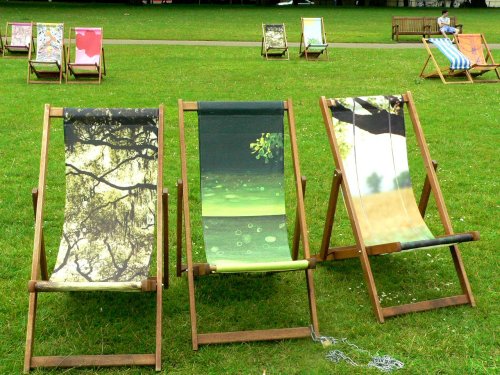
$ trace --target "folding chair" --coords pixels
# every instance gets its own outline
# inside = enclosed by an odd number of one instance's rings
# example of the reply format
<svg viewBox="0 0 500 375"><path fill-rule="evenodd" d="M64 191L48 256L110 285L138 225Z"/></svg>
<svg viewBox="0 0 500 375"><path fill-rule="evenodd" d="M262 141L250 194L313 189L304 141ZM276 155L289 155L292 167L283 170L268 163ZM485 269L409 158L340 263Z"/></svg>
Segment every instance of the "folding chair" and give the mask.
<svg viewBox="0 0 500 375"><path fill-rule="evenodd" d="M326 36L323 19L322 17L320 18L301 18L302 30L299 52L300 56L305 56L306 60L313 59L317 59L324 53L328 61L328 54Z"/></svg>
<svg viewBox="0 0 500 375"><path fill-rule="evenodd" d="M447 38L423 38L422 40L423 44L427 51L428 57L424 65L420 74L420 77L425 78L440 78L444 84L473 83L469 70L471 66L470 62L464 54L460 52L452 42ZM433 54L428 42L434 44L449 61L451 65L448 67L440 67L440 65ZM435 70L425 74L425 72L430 60L433 63ZM446 78L458 78L459 80L454 81L446 80ZM466 80L462 80L465 76Z"/></svg>
<svg viewBox="0 0 500 375"><path fill-rule="evenodd" d="M380 96L334 99L321 98L320 104L335 164L335 168L320 251L316 256L319 261L359 257L373 308L379 322L396 315L454 305L467 304L476 306L457 243L479 240L479 232L454 233L435 171L437 164L433 165L411 94L407 93L401 96ZM449 247L462 290L460 295L389 307L381 307L368 256L440 246ZM417 207L411 182L407 157L404 115L404 105L407 105L426 171L426 178L420 201ZM341 188L356 244L352 246L330 247L330 243L339 192ZM431 191L435 199L445 235L433 236L423 219Z"/></svg>
<svg viewBox="0 0 500 375"><path fill-rule="evenodd" d="M65 70L64 47L64 38L63 36L64 24L46 23L37 23L37 35L36 58L32 60L32 49L30 49L27 83L57 83L61 84ZM37 79L32 78L33 73Z"/></svg>
<svg viewBox="0 0 500 375"><path fill-rule="evenodd" d="M168 279L167 266L163 267L163 252L167 253L167 228L168 192L163 189L163 106L151 109L109 109L56 108L45 105L39 183L32 193L35 213L35 231L31 278L28 285L29 293L29 306L24 371L39 367L120 366L150 365L161 370L162 308L162 288ZM156 353L146 354L34 356L35 325L38 294L45 292L89 291L156 292ZM53 119L64 118L65 165L66 183L65 217L59 249L53 273L48 276L43 227L47 177L48 171L49 141ZM149 267L155 243L155 229L156 233L156 276L149 277Z"/></svg>
<svg viewBox="0 0 500 375"><path fill-rule="evenodd" d="M261 55L265 56L266 60L273 59L279 59L284 57L289 61L289 56L288 47L285 28L285 24L262 24L262 31L263 33L261 49Z"/></svg>
<svg viewBox="0 0 500 375"><path fill-rule="evenodd" d="M283 102L185 102L179 99L179 118L182 179L178 181L177 242L177 276L187 271L193 350L204 344L287 339L311 336L310 326L259 330L207 333L198 333L195 297L194 276L224 273L255 273L301 270L305 272L312 329L317 333L318 327L312 270L316 265L309 255L308 235L305 218L303 194L305 186L305 177L301 182L292 105L291 100ZM201 213L206 263L193 263L192 217L189 199L193 193L188 189L188 155L185 131L185 114L189 111L196 111L198 116L199 157L201 190ZM288 113L288 123L295 180L297 214L291 255L287 233L284 192L284 111ZM183 222L184 226L187 265L182 263L183 233ZM302 240L304 259L298 261L299 241ZM195 223L199 217L193 215Z"/></svg>
<svg viewBox="0 0 500 375"><path fill-rule="evenodd" d="M500 74L499 70L500 64L494 62L493 56L485 39L483 34L460 34L456 36L458 48L470 61L471 65L469 72L473 77L479 76L487 72L492 71L496 72L497 79L493 80L478 80L474 79L474 82L483 82L496 83L500 82Z"/></svg>
<svg viewBox="0 0 500 375"><path fill-rule="evenodd" d="M70 28L69 40L69 44L66 55L67 56L66 83L93 83L100 84L103 75L106 75L106 69L104 55L104 49L102 46L103 39L102 28ZM71 57L71 40L75 39L75 55L73 63ZM76 79L72 80L68 80L70 74Z"/></svg>
<svg viewBox="0 0 500 375"><path fill-rule="evenodd" d="M4 57L25 57L29 55L30 50L34 43L32 33L32 23L7 22L4 40L2 43L2 52Z"/></svg>

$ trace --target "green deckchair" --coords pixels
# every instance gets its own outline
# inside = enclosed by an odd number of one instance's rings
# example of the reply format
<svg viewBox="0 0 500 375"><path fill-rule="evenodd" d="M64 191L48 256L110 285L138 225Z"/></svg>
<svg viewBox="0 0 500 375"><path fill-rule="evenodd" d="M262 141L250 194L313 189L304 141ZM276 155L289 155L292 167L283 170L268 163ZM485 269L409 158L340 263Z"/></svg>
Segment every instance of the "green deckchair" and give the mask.
<svg viewBox="0 0 500 375"><path fill-rule="evenodd" d="M265 272L301 270L305 272L313 331L318 332L312 271L315 265L309 256L308 236L305 218L303 194L295 135L295 127L291 101L281 102L185 102L179 100L179 110L182 180L178 182L177 253L177 275L187 271L189 290L193 349L197 350L200 344L283 339L310 336L310 326L291 328L198 334L195 302L194 277L214 273ZM207 263L194 264L192 252L192 224L190 212L187 167L188 162L184 118L184 111L198 111L199 156L201 189L201 210L204 244ZM287 110L297 197L297 214L294 241L291 254L288 240L285 210L284 182L284 114ZM187 265L182 265L182 221L184 213L184 222ZM305 260L297 260L300 238L303 244Z"/></svg>
<svg viewBox="0 0 500 375"><path fill-rule="evenodd" d="M317 256L318 260L335 260L358 257L361 262L374 311L379 321L383 322L385 318L405 313L427 310L446 306L464 304L476 305L461 258L457 243L479 239L479 232L454 234L448 214L411 94L407 91L406 95L331 99L321 98L320 104L336 168L333 179L320 252ZM463 293L456 296L382 308L378 296L368 256L425 248L447 246L451 253ZM417 206L411 182L407 157L404 110L407 105L427 175L419 205ZM356 243L352 246L329 248L338 196L341 188ZM424 221L424 215L431 191L434 196L444 230L444 235L434 237Z"/></svg>
<svg viewBox="0 0 500 375"><path fill-rule="evenodd" d="M161 370L162 285L167 279L166 269L162 269L166 242L163 237L166 232L167 194L162 188L163 168L163 107L151 109L101 109L53 108L46 104L45 109L39 183L32 196L36 214L35 233L31 278L29 285L29 308L24 371L39 367L120 366L127 365L152 365ZM36 314L38 294L42 292L62 292L66 291L141 291L156 292L156 351L151 354L33 356ZM50 133L53 118L64 118L66 181L65 215L58 255L53 273L48 276L43 230ZM149 267L156 241L156 277L149 277Z"/></svg>

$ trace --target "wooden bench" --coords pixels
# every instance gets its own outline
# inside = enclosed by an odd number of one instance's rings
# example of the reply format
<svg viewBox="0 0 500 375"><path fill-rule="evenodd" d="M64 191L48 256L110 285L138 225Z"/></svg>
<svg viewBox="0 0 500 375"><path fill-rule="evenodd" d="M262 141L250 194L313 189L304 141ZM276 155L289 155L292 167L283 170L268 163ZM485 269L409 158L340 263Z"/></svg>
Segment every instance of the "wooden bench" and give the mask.
<svg viewBox="0 0 500 375"><path fill-rule="evenodd" d="M437 17L406 17L392 16L392 41L396 36L396 41L399 41L399 35L420 35L425 38L434 35L441 35L437 21ZM455 27L460 27L459 33L463 33L463 25L457 24L455 15L450 18L450 26Z"/></svg>

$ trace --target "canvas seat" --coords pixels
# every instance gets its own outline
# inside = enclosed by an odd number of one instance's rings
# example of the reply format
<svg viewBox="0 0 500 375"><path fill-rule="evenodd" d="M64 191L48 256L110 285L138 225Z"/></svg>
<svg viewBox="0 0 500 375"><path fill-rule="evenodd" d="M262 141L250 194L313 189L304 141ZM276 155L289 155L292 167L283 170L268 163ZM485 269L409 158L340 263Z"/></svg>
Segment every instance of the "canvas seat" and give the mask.
<svg viewBox="0 0 500 375"><path fill-rule="evenodd" d="M277 59L286 58L286 60L289 60L289 56L288 47L285 28L285 24L262 24L262 31L263 33L261 49L261 55L265 56L266 60L271 59Z"/></svg>
<svg viewBox="0 0 500 375"><path fill-rule="evenodd" d="M34 45L32 33L32 23L14 22L7 22L5 34L2 43L2 52L4 57L25 57L29 55L30 50Z"/></svg>
<svg viewBox="0 0 500 375"><path fill-rule="evenodd" d="M36 23L37 35L36 55L34 59L32 57L32 48L30 51L28 65L28 83L60 83L61 85L65 70L64 45L64 24L60 23Z"/></svg>
<svg viewBox="0 0 500 375"><path fill-rule="evenodd" d="M313 59L318 59L323 53L328 61L328 44L326 40L326 34L325 32L323 18L320 18L301 18L302 30L299 52L300 56L304 56L306 60Z"/></svg>
<svg viewBox="0 0 500 375"><path fill-rule="evenodd" d="M468 59L471 63L469 72L473 77L477 77L491 71L495 72L497 78L488 80L480 79L473 79L474 83L484 82L489 83L496 83L500 82L500 64L495 63L493 56L483 34L460 34L456 36L458 48Z"/></svg>
<svg viewBox="0 0 500 375"><path fill-rule="evenodd" d="M219 273L244 273L259 272L300 271L305 273L310 310L310 318L314 332L318 332L318 327L312 273L315 263L309 256L309 248L303 198L305 179L301 183L295 134L295 126L291 101L281 102L186 102L179 100L179 117L182 179L178 183L177 246L177 276L187 271L189 293L193 350L202 344L284 339L289 338L308 337L312 331L308 324L302 327L226 332L198 333L194 284L194 277ZM193 239L195 228L192 222L198 222L198 218L188 199L192 197L188 184L188 162L196 164L196 159L188 158L184 113L196 110L198 117L199 156L201 193L201 217L206 263L193 263ZM289 246L285 207L284 162L284 112L288 112L288 123L294 168L297 214L292 251ZM300 240L303 246L304 259L298 260ZM185 263L183 263L182 250L185 245L186 250Z"/></svg>
<svg viewBox="0 0 500 375"><path fill-rule="evenodd" d="M69 45L67 49L67 66L66 83L93 83L100 84L102 79L106 74L106 68L104 56L103 37L102 28L90 28L79 27L70 29L69 40ZM71 53L71 41L75 39L75 53L73 59ZM69 79L69 76L74 77L74 80Z"/></svg>
<svg viewBox="0 0 500 375"><path fill-rule="evenodd" d="M479 232L454 233L435 171L412 98L411 92L402 95L331 99L321 98L320 104L336 168L333 179L320 252L316 256L319 261L344 259L356 257L360 259L373 308L378 320L382 322L388 317L406 313L427 310L446 306L475 303L457 243L479 240ZM432 247L449 247L463 293L455 296L389 307L381 306L368 256ZM417 206L411 182L407 155L404 107L408 108L414 131L427 174L421 198ZM352 246L330 247L338 196L341 189L356 243ZM444 235L434 236L423 219L431 192L435 199L444 231Z"/></svg>
<svg viewBox="0 0 500 375"><path fill-rule="evenodd" d="M33 194L35 214L35 234L31 278L29 285L29 308L24 371L39 367L120 366L151 365L160 371L161 359L162 289L168 278L167 269L163 269L163 257L167 250L164 235L167 229L167 192L162 185L163 107L148 109L104 109L56 108L46 105L45 110L39 183ZM33 356L38 293L46 292L64 292L68 291L80 292L85 291L156 292L156 353L148 354L67 355L57 356ZM43 228L50 135L56 125L51 122L62 117L64 121L66 192L64 220L58 254L52 274L48 274ZM156 244L156 276L150 276L149 267Z"/></svg>
<svg viewBox="0 0 500 375"><path fill-rule="evenodd" d="M457 49L457 47L447 38L423 38L422 41L425 48L428 54L428 57L424 65L420 74L420 77L425 78L440 78L444 84L473 83L472 77L469 71L471 64L467 57ZM449 67L444 66L438 62L431 49L429 43L434 44L442 54L450 63ZM425 71L428 66L431 61L435 70L428 72Z"/></svg>

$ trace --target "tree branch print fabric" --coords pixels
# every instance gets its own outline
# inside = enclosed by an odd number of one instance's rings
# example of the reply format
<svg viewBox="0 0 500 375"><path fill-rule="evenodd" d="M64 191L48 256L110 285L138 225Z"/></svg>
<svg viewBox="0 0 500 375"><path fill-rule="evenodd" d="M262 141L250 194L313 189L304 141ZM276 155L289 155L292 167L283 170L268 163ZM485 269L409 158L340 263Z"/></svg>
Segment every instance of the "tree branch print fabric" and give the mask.
<svg viewBox="0 0 500 375"><path fill-rule="evenodd" d="M51 281L58 282L138 282L148 277L149 266L154 243L158 157L158 109L84 109L64 108L64 130L66 161L66 192L65 221L57 261Z"/></svg>

